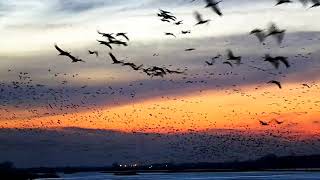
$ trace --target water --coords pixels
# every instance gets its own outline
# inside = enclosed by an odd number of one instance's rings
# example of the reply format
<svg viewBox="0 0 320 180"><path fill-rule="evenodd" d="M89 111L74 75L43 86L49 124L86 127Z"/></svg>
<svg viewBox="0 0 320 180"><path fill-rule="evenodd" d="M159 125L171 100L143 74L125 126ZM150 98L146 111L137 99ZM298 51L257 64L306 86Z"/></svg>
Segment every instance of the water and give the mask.
<svg viewBox="0 0 320 180"><path fill-rule="evenodd" d="M142 173L136 176L114 176L113 174L93 173L87 173L65 174L58 174L62 177L57 179L51 179L54 180L113 180L156 180L226 180L230 179L241 180L262 180L266 179L271 180L285 180L292 179L296 180L303 179L315 180L320 179L320 172L243 172L239 173L238 171L233 173Z"/></svg>

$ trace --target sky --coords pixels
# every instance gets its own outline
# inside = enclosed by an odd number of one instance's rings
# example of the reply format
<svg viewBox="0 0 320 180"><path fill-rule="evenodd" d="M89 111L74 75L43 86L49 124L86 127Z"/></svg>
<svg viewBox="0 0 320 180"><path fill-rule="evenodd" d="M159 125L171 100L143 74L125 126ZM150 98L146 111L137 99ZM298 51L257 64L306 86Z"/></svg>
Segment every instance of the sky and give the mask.
<svg viewBox="0 0 320 180"><path fill-rule="evenodd" d="M266 0L225 0L218 5L224 14L221 18L210 9L205 8L205 1L177 0L93 0L89 2L82 0L0 0L0 92L0 137L4 143L0 145L0 161L10 160L20 167L77 165L106 165L117 161L125 163L180 162L246 160L253 154L257 158L267 154L287 155L296 154L313 154L319 150L320 110L319 88L320 23L314 21L320 17L319 8L309 9L298 2L276 6L274 1ZM182 74L167 75L163 77L149 77L145 73L134 71L127 67L112 64L108 52L112 52L118 59L148 66L163 66L186 71ZM280 46L271 36L267 38L264 44L260 44L256 37L249 34L255 28L267 29L272 21L286 32L284 40ZM130 39L127 47L116 46L111 50L104 46L98 44L96 40L105 40L96 31L112 33L127 32ZM277 70L269 63L264 61L265 54L288 57L291 66L287 69L283 64ZM160 9L171 11L183 24L178 26L172 23L161 22L157 14ZM226 52L228 48L242 58L242 65L230 67L224 63L227 59ZM54 44L87 62L83 63L71 63L70 59L59 56ZM194 11L200 12L204 18L213 20L208 24L195 26ZM231 146L244 148L241 152L229 151L223 154L224 148ZM211 66L207 66L205 62L219 54L223 55ZM274 80L281 82L283 89L267 82ZM95 50L99 52L99 58L88 54L88 50ZM175 33L176 38L164 35L165 32ZM42 161L36 158L40 152L45 155ZM181 30L191 30L191 34L183 35ZM261 126L260 121L269 122L267 126ZM196 51L186 52L187 48L194 48ZM259 141L264 144L257 148ZM276 120L283 123L277 125ZM86 157L80 161L78 157Z"/></svg>

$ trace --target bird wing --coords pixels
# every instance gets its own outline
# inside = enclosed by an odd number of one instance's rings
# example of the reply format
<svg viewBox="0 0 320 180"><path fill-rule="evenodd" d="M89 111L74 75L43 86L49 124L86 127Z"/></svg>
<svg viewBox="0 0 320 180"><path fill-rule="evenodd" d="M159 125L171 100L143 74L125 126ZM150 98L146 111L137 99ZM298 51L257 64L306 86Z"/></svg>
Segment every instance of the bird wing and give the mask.
<svg viewBox="0 0 320 180"><path fill-rule="evenodd" d="M309 88L311 87L307 84L301 84L304 86Z"/></svg>
<svg viewBox="0 0 320 180"><path fill-rule="evenodd" d="M284 65L285 63L285 65L288 69L290 66L290 64L287 58L285 57L279 57L279 61L281 61Z"/></svg>
<svg viewBox="0 0 320 180"><path fill-rule="evenodd" d="M231 63L227 61L222 63L225 64L232 66L230 67L233 67L232 63Z"/></svg>
<svg viewBox="0 0 320 180"><path fill-rule="evenodd" d="M285 32L282 33L278 34L275 36L275 37L279 45L280 44L281 44L284 38L285 34Z"/></svg>
<svg viewBox="0 0 320 180"><path fill-rule="evenodd" d="M98 30L97 29L97 33L101 35L104 35L104 33L103 33Z"/></svg>
<svg viewBox="0 0 320 180"><path fill-rule="evenodd" d="M113 62L119 62L116 58L112 53L109 53L110 56Z"/></svg>
<svg viewBox="0 0 320 180"><path fill-rule="evenodd" d="M125 34L127 33L119 33L115 36L121 36L128 40L129 42L129 39L127 35Z"/></svg>
<svg viewBox="0 0 320 180"><path fill-rule="evenodd" d="M253 34L258 38L258 39L260 42L260 43L264 42L264 41L266 37L265 33L261 32L257 32Z"/></svg>
<svg viewBox="0 0 320 180"><path fill-rule="evenodd" d="M198 12L196 11L194 12L195 18L199 21L203 21L202 15Z"/></svg>
<svg viewBox="0 0 320 180"><path fill-rule="evenodd" d="M282 88L281 83L277 81L269 81L268 83L272 84L276 84L280 89Z"/></svg>
<svg viewBox="0 0 320 180"><path fill-rule="evenodd" d="M271 23L269 27L269 33L271 33L277 31L278 29L275 23Z"/></svg>
<svg viewBox="0 0 320 180"><path fill-rule="evenodd" d="M60 46L59 48L57 44L54 45L57 50L61 53L67 53L60 48Z"/></svg>
<svg viewBox="0 0 320 180"><path fill-rule="evenodd" d="M227 54L230 59L234 57L234 56L233 52L229 49L227 50Z"/></svg>
<svg viewBox="0 0 320 180"><path fill-rule="evenodd" d="M126 34L121 35L129 41L130 40Z"/></svg>
<svg viewBox="0 0 320 180"><path fill-rule="evenodd" d="M298 0L305 6L308 4L309 0Z"/></svg>
<svg viewBox="0 0 320 180"><path fill-rule="evenodd" d="M212 7L213 11L219 15L220 16L222 16L223 15L220 9L217 5L213 6Z"/></svg>

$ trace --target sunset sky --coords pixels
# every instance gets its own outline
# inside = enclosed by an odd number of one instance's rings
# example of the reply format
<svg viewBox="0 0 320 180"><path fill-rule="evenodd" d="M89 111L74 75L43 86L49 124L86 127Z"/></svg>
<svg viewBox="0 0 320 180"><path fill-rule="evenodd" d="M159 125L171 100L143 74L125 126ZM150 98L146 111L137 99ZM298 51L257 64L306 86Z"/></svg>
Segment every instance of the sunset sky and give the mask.
<svg viewBox="0 0 320 180"><path fill-rule="evenodd" d="M293 154L311 154L320 150L320 65L320 24L316 20L320 18L320 9L309 9L297 2L274 7L275 1L263 0L226 0L218 4L224 14L221 18L205 6L205 1L177 0L96 0L89 1L79 0L0 0L0 129L0 140L5 143L0 145L0 161L11 160L21 167L40 166L52 166L81 164L100 165L110 164L115 161L147 163L156 160L161 162L168 161L182 162L187 161L222 161L248 159L250 153L257 157L272 153L282 155ZM163 77L150 77L143 73L134 71L127 67L111 64L110 51L119 59L147 66L165 66L171 69L186 70L184 74L167 75ZM256 37L248 34L255 28L267 29L271 21L287 31L283 43L279 46L272 37L266 39L265 45L260 44ZM96 40L105 40L96 31L110 33L127 32L130 39L128 47L114 46L113 50L98 44ZM211 156L191 157L198 152L187 151L191 154L180 152L182 143L187 148L203 146L203 137L209 138ZM269 63L264 61L265 54L288 57L291 67L287 69L283 64L277 70ZM159 9L171 11L183 24L179 26L161 21L157 15ZM222 63L227 60L226 50L230 49L237 55L242 56L242 65L232 67ZM246 145L243 152L228 152L223 155L221 149L215 154L211 148L220 145L223 141L225 146L231 144L236 147ZM61 48L86 61L86 63L72 63L68 58L59 56L54 46L55 42ZM194 11L200 12L205 18L213 20L207 25L195 26ZM255 145L250 138L266 143L260 150L254 149ZM207 66L205 62L218 55L222 55L213 66ZM279 89L276 85L266 83L274 79L282 83L283 88ZM88 50L98 50L99 58L88 54ZM35 158L38 152L43 152L45 160L41 161ZM184 141L194 135L200 142ZM164 36L165 31L173 33L178 37ZM191 34L182 35L181 30L191 30ZM260 121L269 122L268 126L261 126ZM153 145L163 152L153 151ZM103 153L108 160L100 160ZM50 150L51 145L56 145L56 150ZM235 135L243 142L232 139ZM191 52L185 52L189 48L196 48ZM77 158L82 156L86 157L82 161ZM37 147L38 151L33 151L31 147ZM22 154L24 145L26 154ZM276 150L274 144L280 145ZM298 143L300 148L294 148Z"/></svg>

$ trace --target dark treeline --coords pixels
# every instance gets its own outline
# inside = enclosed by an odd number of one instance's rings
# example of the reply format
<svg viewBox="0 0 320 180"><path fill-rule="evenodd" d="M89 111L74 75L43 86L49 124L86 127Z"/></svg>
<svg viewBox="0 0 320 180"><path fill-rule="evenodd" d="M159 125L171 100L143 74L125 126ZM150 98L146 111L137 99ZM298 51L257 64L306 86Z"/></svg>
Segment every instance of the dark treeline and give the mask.
<svg viewBox="0 0 320 180"><path fill-rule="evenodd" d="M54 178L58 177L56 173L65 173L67 174L81 172L105 172L107 173L124 172L132 171L137 172L184 172L188 172L192 171L199 172L204 171L208 172L231 171L256 171L279 170L316 170L320 169L320 155L300 156L290 156L278 157L272 154L263 157L259 159L250 161L235 162L217 163L193 163L177 164L171 163L155 164L140 166L126 166L128 167L120 166L117 162L110 166L100 167L63 167L47 168L43 167L35 168L22 169L14 167L13 163L9 162L5 162L0 164L0 179L18 179L16 180L25 179L48 178Z"/></svg>
<svg viewBox="0 0 320 180"><path fill-rule="evenodd" d="M59 178L59 177L55 172L53 168L52 170L45 172L40 172L40 171L37 173L33 172L28 169L22 169L16 168L12 162L2 162L4 163L0 163L0 179L7 180L27 180L43 178Z"/></svg>

